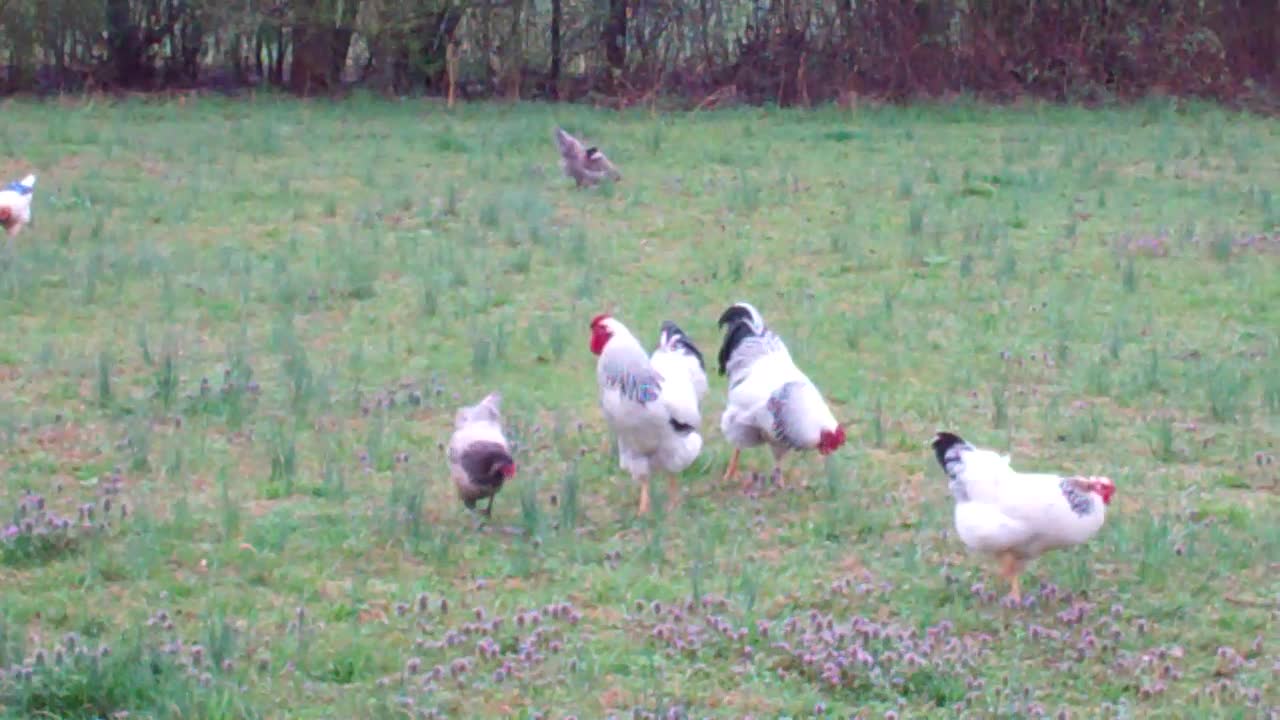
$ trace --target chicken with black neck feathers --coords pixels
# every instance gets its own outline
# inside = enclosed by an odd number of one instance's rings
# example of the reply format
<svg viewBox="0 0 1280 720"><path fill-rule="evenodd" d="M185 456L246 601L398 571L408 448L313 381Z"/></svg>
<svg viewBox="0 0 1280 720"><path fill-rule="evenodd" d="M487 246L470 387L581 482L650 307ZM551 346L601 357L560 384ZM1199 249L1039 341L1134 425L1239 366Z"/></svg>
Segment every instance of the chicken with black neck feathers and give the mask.
<svg viewBox="0 0 1280 720"><path fill-rule="evenodd" d="M663 321L655 350L649 356L637 339L621 322L605 313L592 318L590 351L598 356L597 377L601 409L617 440L620 466L642 485L638 514L643 515L650 511L649 478L654 471L669 473L668 510L677 505L677 475L697 458L703 443L699 430L701 419L699 403L708 390L702 355L690 338L672 321Z"/></svg>
<svg viewBox="0 0 1280 720"><path fill-rule="evenodd" d="M739 302L725 309L717 323L726 330L718 358L720 375L727 374L729 382L728 403L721 417L721 430L735 449L723 479L728 480L736 474L741 449L768 444L774 457L772 481L782 487L784 478L781 462L788 451L815 450L824 456L837 450L846 440L845 430L835 418L818 388L794 363L783 340L768 327L759 311L749 303Z"/></svg>

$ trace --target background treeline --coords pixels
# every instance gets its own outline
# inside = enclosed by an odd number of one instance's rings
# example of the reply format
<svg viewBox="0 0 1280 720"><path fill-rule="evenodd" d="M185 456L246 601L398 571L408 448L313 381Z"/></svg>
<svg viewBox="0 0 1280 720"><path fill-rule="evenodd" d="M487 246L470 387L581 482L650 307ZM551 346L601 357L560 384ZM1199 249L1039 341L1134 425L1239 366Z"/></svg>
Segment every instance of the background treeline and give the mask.
<svg viewBox="0 0 1280 720"><path fill-rule="evenodd" d="M791 106L867 95L895 99L964 91L999 100L1025 94L1070 101L1121 99L1156 92L1231 100L1274 96L1280 84L1280 0L615 0L0 0L0 90L7 93L211 88L229 92L267 84L301 94L331 93L358 85L394 94L456 94L460 97L561 98L623 104L677 98L687 105L771 101Z"/></svg>

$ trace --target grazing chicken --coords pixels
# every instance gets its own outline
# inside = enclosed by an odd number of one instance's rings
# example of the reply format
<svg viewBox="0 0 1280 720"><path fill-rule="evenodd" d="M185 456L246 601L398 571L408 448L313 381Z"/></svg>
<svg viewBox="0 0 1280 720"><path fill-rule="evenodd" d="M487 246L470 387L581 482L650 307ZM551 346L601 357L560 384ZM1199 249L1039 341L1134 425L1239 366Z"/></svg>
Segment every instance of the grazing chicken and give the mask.
<svg viewBox="0 0 1280 720"><path fill-rule="evenodd" d="M726 481L737 473L740 449L768 443L774 456L773 482L781 486L784 478L780 461L789 450L817 449L824 456L837 450L846 440L845 430L836 420L819 390L794 363L782 339L766 326L758 310L744 301L728 307L717 322L726 329L719 353L719 374L729 376L728 404L721 417L721 430L735 449L724 477Z"/></svg>
<svg viewBox="0 0 1280 720"><path fill-rule="evenodd" d="M501 428L500 405L502 396L495 390L477 404L458 409L455 419L455 429L448 448L451 475L460 498L468 509L474 510L478 500L489 498L483 514L489 517L494 497L506 482L515 475L516 466Z"/></svg>
<svg viewBox="0 0 1280 720"><path fill-rule="evenodd" d="M31 207L36 179L36 175L28 175L20 181L14 181L0 190L0 226L6 230L10 238L16 237L23 226L30 223L31 217Z"/></svg>
<svg viewBox="0 0 1280 720"><path fill-rule="evenodd" d="M570 135L558 126L555 130L555 135L561 156L561 163L564 173L575 181L578 187L595 184L607 178L616 181L621 181L621 174L604 154L596 146L584 147L582 142Z"/></svg>
<svg viewBox="0 0 1280 720"><path fill-rule="evenodd" d="M1082 544L1094 536L1104 524L1106 508L1116 490L1111 478L1016 472L1010 468L1010 457L985 449L979 449L951 432L938 432L932 442L936 458L950 479L949 486L955 500L954 523L959 538L972 551L993 555L1001 561L1000 573L1011 585L1011 598L1021 602L1019 576L1026 564L1050 550Z"/></svg>
<svg viewBox="0 0 1280 720"><path fill-rule="evenodd" d="M620 466L641 484L641 493L638 514L647 514L650 508L649 479L654 470L669 473L668 510L677 505L677 482L675 474L685 470L697 457L704 443L698 429L701 421L699 403L708 389L702 355L685 333L671 321L662 324L657 345L651 356L647 356L641 344L622 323L605 313L592 319L590 349L598 357L597 372L601 408L610 428L617 438Z"/></svg>

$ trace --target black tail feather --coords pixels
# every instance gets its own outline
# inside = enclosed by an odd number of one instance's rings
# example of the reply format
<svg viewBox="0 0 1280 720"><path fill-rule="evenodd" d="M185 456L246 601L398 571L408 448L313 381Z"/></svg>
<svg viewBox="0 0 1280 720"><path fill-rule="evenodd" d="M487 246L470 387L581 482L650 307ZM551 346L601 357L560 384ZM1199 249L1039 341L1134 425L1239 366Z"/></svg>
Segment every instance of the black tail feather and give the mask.
<svg viewBox="0 0 1280 720"><path fill-rule="evenodd" d="M763 320L755 309L747 303L739 302L728 307L721 315L718 320L718 327L725 327L725 336L718 355L719 369L719 375L726 375L727 365L733 353L741 342L748 338L764 332Z"/></svg>
<svg viewBox="0 0 1280 720"><path fill-rule="evenodd" d="M718 328L737 321L745 321L750 323L752 319L751 311L747 308L740 304L734 304L727 308L718 319Z"/></svg>
<svg viewBox="0 0 1280 720"><path fill-rule="evenodd" d="M736 348L746 339L755 335L748 318L740 317L730 321L730 325L726 330L724 338L718 354L719 375L726 375L727 364Z"/></svg>
<svg viewBox="0 0 1280 720"><path fill-rule="evenodd" d="M678 434L686 434L691 432L696 428L692 425L681 422L673 418L668 420L670 425Z"/></svg>
<svg viewBox="0 0 1280 720"><path fill-rule="evenodd" d="M683 349L696 358L701 369L705 370L705 365L703 355L686 333L677 325L673 321L667 320L662 323L660 330L660 334L676 339L675 345Z"/></svg>

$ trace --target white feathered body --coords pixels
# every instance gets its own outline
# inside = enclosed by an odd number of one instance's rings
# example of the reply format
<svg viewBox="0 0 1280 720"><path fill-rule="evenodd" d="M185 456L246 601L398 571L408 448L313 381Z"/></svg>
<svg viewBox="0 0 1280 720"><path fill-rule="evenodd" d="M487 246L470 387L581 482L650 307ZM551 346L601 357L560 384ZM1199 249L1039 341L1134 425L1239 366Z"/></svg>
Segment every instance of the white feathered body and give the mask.
<svg viewBox="0 0 1280 720"><path fill-rule="evenodd" d="M941 452L939 460L950 477L950 486L955 502L954 517L955 529L962 542L972 551L989 554L1011 553L1025 560L1033 559L1051 550L1079 545L1093 537L1105 523L1106 504L1098 494L1077 488L1071 478L1055 474L1015 472L1011 467L1009 457L960 441Z"/></svg>
<svg viewBox="0 0 1280 720"><path fill-rule="evenodd" d="M28 175L20 181L7 185L0 189L0 223L13 234L22 226L31 223L31 207L36 179L35 175Z"/></svg>
<svg viewBox="0 0 1280 720"><path fill-rule="evenodd" d="M680 473L699 456L703 443L699 430L701 420L699 402L708 390L705 374L697 359L673 344L661 345L649 356L632 333L618 321L609 319L609 328L612 334L597 361L597 377L602 411L610 428L617 438L620 467L634 476L646 476L656 471Z"/></svg>
<svg viewBox="0 0 1280 720"><path fill-rule="evenodd" d="M739 303L729 310L745 308L750 314L737 310L739 318L721 323L729 325L720 359L722 372L727 374L730 388L720 424L722 432L733 445L741 449L768 443L779 456L788 450L818 449L824 432L839 435L842 444L843 432L822 394L809 377L796 366L783 340L765 326L757 311L746 303Z"/></svg>

